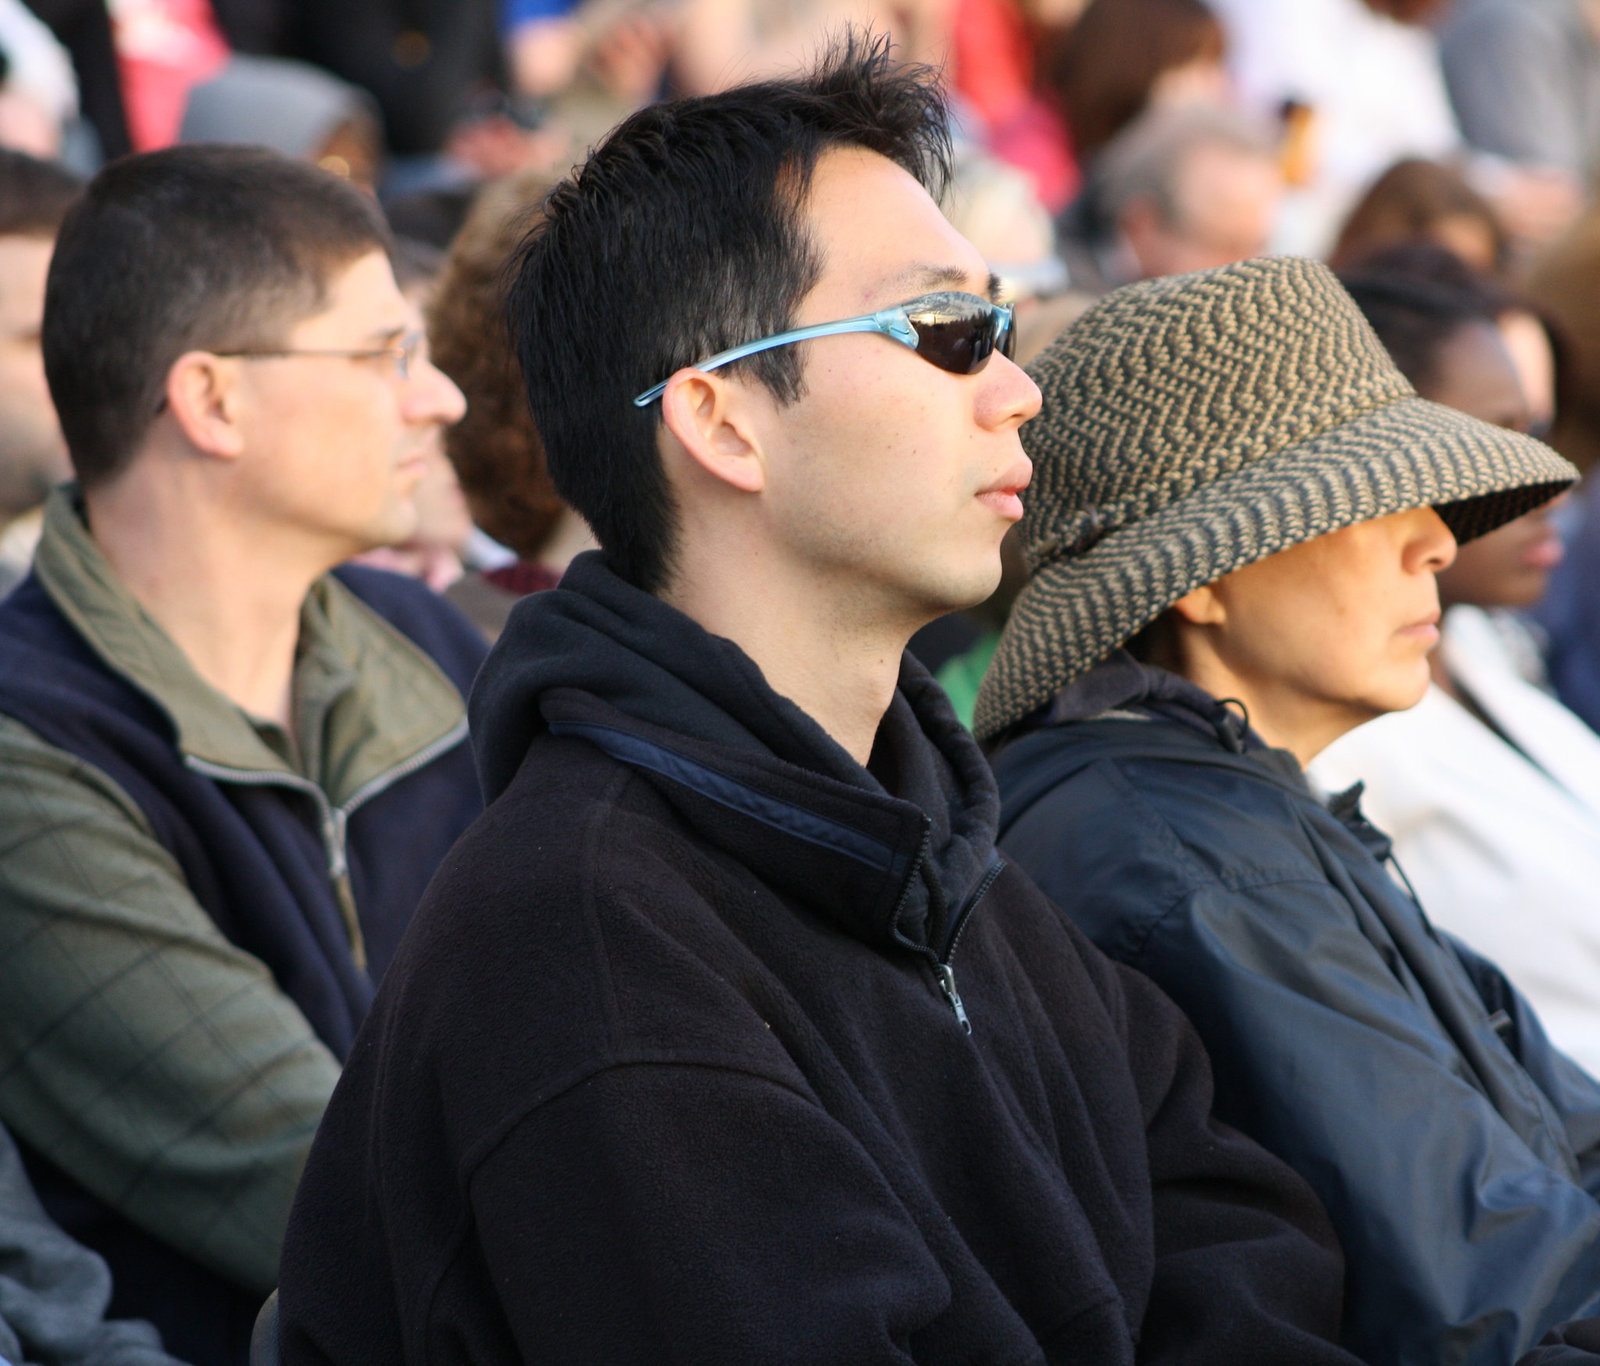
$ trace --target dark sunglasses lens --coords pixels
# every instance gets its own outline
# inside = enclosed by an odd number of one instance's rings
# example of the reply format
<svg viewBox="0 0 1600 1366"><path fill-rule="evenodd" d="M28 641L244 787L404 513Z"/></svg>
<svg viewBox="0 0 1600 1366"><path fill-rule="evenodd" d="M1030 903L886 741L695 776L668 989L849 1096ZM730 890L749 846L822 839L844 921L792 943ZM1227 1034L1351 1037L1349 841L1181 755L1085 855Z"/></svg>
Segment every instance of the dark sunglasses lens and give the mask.
<svg viewBox="0 0 1600 1366"><path fill-rule="evenodd" d="M981 367L996 348L997 334L1003 325L1004 315L997 309L979 300L955 301L918 309L908 315L918 337L917 354L942 369L955 374L972 374ZM1010 337L1008 328L1001 343L1004 354L1009 354Z"/></svg>

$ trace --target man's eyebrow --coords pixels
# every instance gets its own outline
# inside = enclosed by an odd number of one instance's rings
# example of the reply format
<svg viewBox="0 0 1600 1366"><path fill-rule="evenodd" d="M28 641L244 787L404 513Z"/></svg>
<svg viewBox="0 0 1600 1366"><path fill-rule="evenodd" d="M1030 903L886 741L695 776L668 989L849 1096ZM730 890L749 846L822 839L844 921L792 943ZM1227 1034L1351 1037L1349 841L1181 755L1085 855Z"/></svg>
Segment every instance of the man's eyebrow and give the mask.
<svg viewBox="0 0 1600 1366"><path fill-rule="evenodd" d="M415 329L409 321L400 323L380 325L367 334L367 339L377 346L382 346L400 341Z"/></svg>
<svg viewBox="0 0 1600 1366"><path fill-rule="evenodd" d="M935 289L966 289L970 284L973 275L963 268L952 265L918 264L906 268L893 277L889 285L896 288ZM998 283L997 278L991 274L988 278L988 287L991 297Z"/></svg>

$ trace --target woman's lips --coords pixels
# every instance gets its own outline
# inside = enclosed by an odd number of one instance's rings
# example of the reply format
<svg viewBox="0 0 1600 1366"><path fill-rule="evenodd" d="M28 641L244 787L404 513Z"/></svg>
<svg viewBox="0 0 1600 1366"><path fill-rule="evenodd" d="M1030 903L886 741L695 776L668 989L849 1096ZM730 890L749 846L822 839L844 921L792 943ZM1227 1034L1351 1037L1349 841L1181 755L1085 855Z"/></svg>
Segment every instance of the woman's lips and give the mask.
<svg viewBox="0 0 1600 1366"><path fill-rule="evenodd" d="M1521 564L1528 569L1550 571L1559 565L1565 557L1565 546L1557 535L1548 535L1527 548L1520 557Z"/></svg>
<svg viewBox="0 0 1600 1366"><path fill-rule="evenodd" d="M1431 645L1437 642L1440 636L1439 622L1441 614L1436 611L1428 616L1403 627L1399 633L1404 637Z"/></svg>

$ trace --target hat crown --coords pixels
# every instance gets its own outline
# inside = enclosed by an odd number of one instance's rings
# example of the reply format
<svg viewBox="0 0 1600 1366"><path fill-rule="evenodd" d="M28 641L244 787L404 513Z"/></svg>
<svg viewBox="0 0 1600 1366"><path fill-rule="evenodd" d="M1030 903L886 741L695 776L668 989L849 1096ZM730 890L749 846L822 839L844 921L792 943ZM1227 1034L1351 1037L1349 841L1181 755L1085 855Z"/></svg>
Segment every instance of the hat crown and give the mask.
<svg viewBox="0 0 1600 1366"><path fill-rule="evenodd" d="M1036 466L1022 531L1029 568L1083 553L1108 534L1151 515L1203 486L1413 392L1333 273L1319 262L1297 258L1261 258L1197 275L1166 277L1119 290L1083 315L1031 370L1047 398L1043 414L1022 428L1022 442Z"/></svg>

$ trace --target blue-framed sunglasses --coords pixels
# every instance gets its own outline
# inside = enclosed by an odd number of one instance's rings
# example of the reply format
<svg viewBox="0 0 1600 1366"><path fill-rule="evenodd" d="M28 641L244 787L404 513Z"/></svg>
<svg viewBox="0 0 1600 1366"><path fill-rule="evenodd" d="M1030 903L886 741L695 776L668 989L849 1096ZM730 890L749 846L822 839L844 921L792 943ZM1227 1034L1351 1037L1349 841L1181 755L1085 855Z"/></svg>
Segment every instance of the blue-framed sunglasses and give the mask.
<svg viewBox="0 0 1600 1366"><path fill-rule="evenodd" d="M971 294L959 292L936 292L869 314L790 330L738 346L694 363L693 368L707 372L765 350L835 334L879 332L914 350L921 358L945 371L963 375L978 372L996 349L1009 358L1013 349L1013 309ZM635 406L644 408L662 396L667 380L634 397Z"/></svg>

